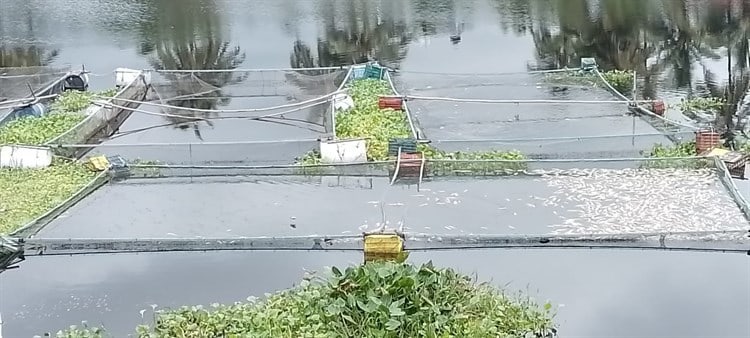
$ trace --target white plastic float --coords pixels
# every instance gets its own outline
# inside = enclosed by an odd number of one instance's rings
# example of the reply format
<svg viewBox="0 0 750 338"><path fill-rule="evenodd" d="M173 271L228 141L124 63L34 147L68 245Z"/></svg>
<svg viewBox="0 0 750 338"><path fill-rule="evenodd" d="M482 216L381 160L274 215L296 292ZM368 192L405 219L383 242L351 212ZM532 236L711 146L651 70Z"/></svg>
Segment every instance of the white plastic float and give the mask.
<svg viewBox="0 0 750 338"><path fill-rule="evenodd" d="M52 162L53 154L52 150L48 148L31 146L8 145L0 147L0 167L5 167L22 169L43 168L50 166Z"/></svg>
<svg viewBox="0 0 750 338"><path fill-rule="evenodd" d="M320 152L322 161L326 163L363 163L367 161L366 143L366 139L351 139L347 140L342 140L320 141Z"/></svg>

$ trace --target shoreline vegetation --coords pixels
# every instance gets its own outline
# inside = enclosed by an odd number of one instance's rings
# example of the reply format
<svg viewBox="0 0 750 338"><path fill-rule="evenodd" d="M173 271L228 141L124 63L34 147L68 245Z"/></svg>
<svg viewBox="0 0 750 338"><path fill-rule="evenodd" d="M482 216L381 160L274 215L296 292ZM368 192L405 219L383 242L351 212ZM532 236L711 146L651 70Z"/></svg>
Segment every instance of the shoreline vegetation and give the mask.
<svg viewBox="0 0 750 338"><path fill-rule="evenodd" d="M349 267L342 271L334 266L326 276L307 275L298 286L266 296L263 301L252 297L232 305L214 304L207 308L195 306L155 311L152 324L142 324L135 329L139 338L185 337L196 338L223 337L244 337L265 338L288 337L470 337L480 338L510 337L549 337L555 334L554 314L551 303L538 304L523 294L511 295L486 283L479 283L449 268L438 268L429 263L418 265L401 262L372 262L362 265ZM101 338L110 337L104 328L90 327L85 323L58 332L56 338Z"/></svg>
<svg viewBox="0 0 750 338"><path fill-rule="evenodd" d="M96 173L90 171L81 164L69 159L55 158L49 167L38 169L26 169L0 168L0 234L10 234L54 208L91 182L96 177ZM113 89L97 93L69 91L62 94L50 105L49 113L40 117L25 117L11 121L0 128L0 145L15 145L40 146L66 132L86 118L84 112L90 105L91 98L95 95L112 96L117 92Z"/></svg>

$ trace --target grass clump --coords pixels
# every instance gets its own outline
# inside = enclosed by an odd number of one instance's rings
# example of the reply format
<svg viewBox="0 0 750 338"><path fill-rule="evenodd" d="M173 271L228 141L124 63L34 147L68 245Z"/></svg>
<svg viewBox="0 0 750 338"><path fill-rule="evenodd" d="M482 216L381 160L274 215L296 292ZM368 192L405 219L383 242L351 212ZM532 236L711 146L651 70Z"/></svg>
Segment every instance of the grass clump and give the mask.
<svg viewBox="0 0 750 338"><path fill-rule="evenodd" d="M89 106L92 98L96 95L107 96L111 96L115 94L115 90L108 90L98 93L74 91L67 91L60 95L50 106L50 112L44 116L38 117L24 117L10 122L0 127L0 144L41 145L68 131L82 121L86 116L80 112Z"/></svg>
<svg viewBox="0 0 750 338"><path fill-rule="evenodd" d="M0 233L8 234L12 232L57 206L91 181L97 175L78 163L66 161L57 161L49 167L41 169L20 169L0 168Z"/></svg>
<svg viewBox="0 0 750 338"><path fill-rule="evenodd" d="M251 299L246 303L237 303L233 305L215 305L207 309L200 306L157 312L154 326L140 326L137 330L140 338L181 337L201 338L216 337L242 337L265 338L288 337L324 337L328 338L347 337L470 337L474 338L521 337L544 337L555 331L551 304L538 305L525 297L512 297L486 284L478 284L469 278L450 269L436 268L430 263L419 266L405 263L375 262L342 270L333 267L328 278L317 277L303 281L299 287L268 296L263 302Z"/></svg>

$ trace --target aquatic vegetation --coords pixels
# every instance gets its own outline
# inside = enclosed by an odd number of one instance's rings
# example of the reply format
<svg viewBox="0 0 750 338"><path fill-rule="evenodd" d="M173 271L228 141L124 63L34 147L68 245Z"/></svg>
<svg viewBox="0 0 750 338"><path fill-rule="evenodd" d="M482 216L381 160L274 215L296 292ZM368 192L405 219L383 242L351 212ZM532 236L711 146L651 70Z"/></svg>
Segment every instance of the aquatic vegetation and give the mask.
<svg viewBox="0 0 750 338"><path fill-rule="evenodd" d="M41 169L14 169L4 168L0 169L0 220L0 233L9 233L19 228L57 206L92 181L96 174L88 170L78 163L59 160L49 167Z"/></svg>
<svg viewBox="0 0 750 338"><path fill-rule="evenodd" d="M450 269L438 268L429 263L418 266L406 263L374 262L341 270L332 267L330 276L305 278L298 287L271 295L261 302L250 297L247 302L230 305L213 305L210 309L196 306L157 312L154 325L137 327L138 336L144 338L171 337L361 337L544 337L555 331L551 304L539 305L524 296L510 296L487 284L478 284L469 278Z"/></svg>
<svg viewBox="0 0 750 338"><path fill-rule="evenodd" d="M105 330L102 328L94 327L90 327L86 322L82 322L80 326L76 325L71 325L68 329L57 332L54 337L59 338L103 338L107 337Z"/></svg>
<svg viewBox="0 0 750 338"><path fill-rule="evenodd" d="M336 135L341 139L363 138L367 139L367 156L369 161L381 161L388 160L388 144L391 139L406 138L411 138L411 131L406 114L389 108L381 110L378 106L378 97L382 95L393 95L392 89L387 81L374 79L360 79L352 82L349 86L349 94L355 103L355 107L349 111L336 113ZM523 159L522 155L515 151L494 151L467 153L460 152L452 153L444 152L426 145L420 145L419 150L425 153L426 159L499 160L516 160ZM319 151L311 151L297 159L297 163L304 165L322 164ZM495 163L494 166L501 166L505 169L519 167L518 162L511 165L507 163Z"/></svg>
<svg viewBox="0 0 750 338"><path fill-rule="evenodd" d="M51 140L67 131L82 121L86 116L80 112L87 108L94 95L114 95L113 89L98 93L72 91L68 91L59 96L50 106L50 112L44 116L38 117L26 117L11 121L0 128L0 145L5 144L40 145Z"/></svg>
<svg viewBox="0 0 750 338"><path fill-rule="evenodd" d="M643 167L652 168L693 168L697 169L710 167L714 166L711 160L703 159L686 159L664 160L670 158L693 157L698 156L695 141L686 142L671 146L667 146L660 144L655 144L647 157L658 158L661 160L648 161L642 165Z"/></svg>
<svg viewBox="0 0 750 338"><path fill-rule="evenodd" d="M41 117L25 117L11 121L0 128L0 144L42 145L60 135L79 123L86 117L83 114L59 112L52 112Z"/></svg>
<svg viewBox="0 0 750 338"><path fill-rule="evenodd" d="M378 104L378 97L382 95L392 95L393 93L387 81L372 79L361 79L352 82L349 88L349 93L355 104L354 108L345 112L341 112L336 115L336 134L340 139L367 138L367 156L369 161L380 161L388 159L388 143L391 138L410 138L411 132L407 118L403 112L390 109L379 109Z"/></svg>
<svg viewBox="0 0 750 338"><path fill-rule="evenodd" d="M694 119L700 119L708 121L715 119L717 113L723 109L726 101L722 98L714 97L697 97L695 98L684 99L680 102L679 107L682 113L687 116Z"/></svg>
<svg viewBox="0 0 750 338"><path fill-rule="evenodd" d="M628 96L631 94L633 86L633 72L629 70L624 71L620 70L613 70L602 73L603 78L615 89L623 95Z"/></svg>
<svg viewBox="0 0 750 338"><path fill-rule="evenodd" d="M468 175L512 175L528 169L527 158L521 153L517 151L501 151L471 152L445 152L428 147L423 148L426 158L437 161L430 161L428 168L430 175L437 176Z"/></svg>

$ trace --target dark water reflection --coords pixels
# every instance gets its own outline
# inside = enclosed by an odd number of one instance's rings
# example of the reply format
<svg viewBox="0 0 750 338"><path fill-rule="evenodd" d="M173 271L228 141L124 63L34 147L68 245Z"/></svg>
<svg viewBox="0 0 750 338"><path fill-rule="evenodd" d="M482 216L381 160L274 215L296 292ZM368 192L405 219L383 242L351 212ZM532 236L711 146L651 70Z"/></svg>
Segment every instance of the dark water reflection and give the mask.
<svg viewBox="0 0 750 338"><path fill-rule="evenodd" d="M114 68L194 68L203 69L300 67L343 65L375 59L406 72L513 72L576 65L581 57L595 56L603 67L635 69L642 79L640 96L663 97L728 93L730 101L737 101L744 88L725 91L725 84L742 85L738 75L748 69L748 40L750 1L744 0L413 0L409 1L327 0L161 0L129 1L103 0L0 0L0 67L53 67L85 65L92 72L93 87L111 87ZM502 284L513 280L512 287L538 289L540 297L567 305L560 310L561 331L568 337L639 336L750 337L750 262L743 256L609 251L532 251L475 252L430 254L440 265L455 266ZM299 279L302 269L358 261L360 257L337 254L235 253L227 254L184 254L35 258L24 263L21 269L1 275L0 305L7 337L23 337L87 319L94 323L102 322L117 334L128 332L141 320L138 311L154 303L164 306L232 301L287 287ZM238 79L220 76L201 79L223 90L183 105L196 108L232 107L243 100L222 101L222 97L229 96ZM134 141L191 141L174 137L175 129L167 133L132 137ZM144 117L128 121L133 129L174 120ZM448 36L461 33L462 41L453 45ZM225 135L208 131L203 135L220 139ZM414 254L414 260L427 260L428 254ZM202 205L199 192L195 193L194 205Z"/></svg>
<svg viewBox="0 0 750 338"><path fill-rule="evenodd" d="M453 267L513 291L526 291L539 301L550 300L559 307L557 320L563 337L745 337L750 336L750 288L750 262L743 255L629 251L529 250L485 250L480 251L413 253L409 259L415 262L434 261L436 265ZM287 252L236 252L228 253L155 254L30 258L20 270L3 274L0 309L6 324L3 333L9 337L22 337L57 329L82 320L108 327L115 336L123 337L142 321L139 311L145 309L148 321L152 303L161 308L192 304L228 303L289 287L300 280L305 269L322 271L324 266L353 264L362 260L358 254Z"/></svg>

